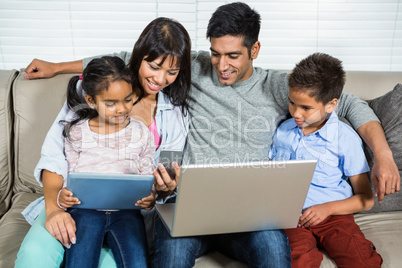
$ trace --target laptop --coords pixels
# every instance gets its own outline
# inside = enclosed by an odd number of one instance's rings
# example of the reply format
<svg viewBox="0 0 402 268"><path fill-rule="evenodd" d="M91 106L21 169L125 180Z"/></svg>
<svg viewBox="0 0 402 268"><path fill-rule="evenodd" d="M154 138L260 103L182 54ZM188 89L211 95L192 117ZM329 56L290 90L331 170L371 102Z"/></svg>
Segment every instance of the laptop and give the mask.
<svg viewBox="0 0 402 268"><path fill-rule="evenodd" d="M74 205L74 208L108 210L141 209L134 204L139 200L150 195L152 186L154 181L154 175L118 174L82 173L69 173L67 180L67 188L81 201L81 205Z"/></svg>
<svg viewBox="0 0 402 268"><path fill-rule="evenodd" d="M238 164L202 166L192 165L182 166L177 192L176 203L156 204L156 210L170 233L174 237L256 231L273 229L296 228L315 168L317 160L292 160L290 161L272 161Z"/></svg>

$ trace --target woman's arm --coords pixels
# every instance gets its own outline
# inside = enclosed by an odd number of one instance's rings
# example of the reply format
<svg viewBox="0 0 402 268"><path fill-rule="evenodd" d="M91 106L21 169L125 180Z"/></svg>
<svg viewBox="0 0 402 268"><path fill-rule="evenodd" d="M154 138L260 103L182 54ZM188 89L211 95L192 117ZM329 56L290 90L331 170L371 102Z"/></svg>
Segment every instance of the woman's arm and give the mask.
<svg viewBox="0 0 402 268"><path fill-rule="evenodd" d="M60 241L65 247L69 248L71 245L71 243L75 245L76 239L75 233L76 229L75 223L70 214L64 211L64 209L60 208L57 203L57 196L63 185L63 177L47 170L43 170L42 174L43 182L43 188L45 200L45 209L46 215L45 226L51 235Z"/></svg>

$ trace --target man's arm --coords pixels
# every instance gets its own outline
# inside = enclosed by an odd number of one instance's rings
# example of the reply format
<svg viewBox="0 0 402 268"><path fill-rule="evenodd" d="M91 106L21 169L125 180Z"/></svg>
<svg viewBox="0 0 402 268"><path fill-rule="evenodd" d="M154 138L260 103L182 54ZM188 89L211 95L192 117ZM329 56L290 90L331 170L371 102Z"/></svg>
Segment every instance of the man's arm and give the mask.
<svg viewBox="0 0 402 268"><path fill-rule="evenodd" d="M116 53L105 55L100 55L92 57L86 58L80 60L68 62L54 63L41 60L35 58L26 68L26 74L24 77L25 79L48 78L52 77L59 74L72 73L82 73L83 70L92 59L97 58L104 56L116 56L122 58L127 65L129 62L131 57L131 53L127 52L119 52L121 53Z"/></svg>
<svg viewBox="0 0 402 268"><path fill-rule="evenodd" d="M374 155L374 164L372 170L372 179L376 194L379 203L381 203L385 195L394 193L400 190L400 177L399 172L392 156L392 153L386 141L384 132L374 111L369 107L367 103L361 100L357 97L351 94L343 93L339 101L339 104L337 108L337 113L340 117L344 117L349 121L372 151Z"/></svg>
<svg viewBox="0 0 402 268"><path fill-rule="evenodd" d="M41 60L35 58L25 69L26 73L24 76L25 79L48 78L52 77L58 74L67 73L83 73L83 67L82 60L74 61L70 62L54 63Z"/></svg>
<svg viewBox="0 0 402 268"><path fill-rule="evenodd" d="M375 195L378 199L378 202L381 203L385 196L400 191L400 175L397 167L394 161L392 153L386 140L384 132L380 124L376 120L362 125L356 130L372 151L374 155L374 164L372 168L371 178L375 191Z"/></svg>

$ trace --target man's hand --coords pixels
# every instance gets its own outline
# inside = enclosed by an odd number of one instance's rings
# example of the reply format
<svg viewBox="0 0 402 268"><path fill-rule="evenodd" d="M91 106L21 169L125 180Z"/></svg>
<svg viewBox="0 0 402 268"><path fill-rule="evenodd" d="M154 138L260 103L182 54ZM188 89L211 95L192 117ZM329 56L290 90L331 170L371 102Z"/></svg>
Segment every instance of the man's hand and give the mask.
<svg viewBox="0 0 402 268"><path fill-rule="evenodd" d="M400 175L398 169L391 154L385 153L381 155L375 155L374 163L371 174L371 179L374 186L375 192L375 197L377 197L380 204L386 195L392 194L400 191Z"/></svg>
<svg viewBox="0 0 402 268"><path fill-rule="evenodd" d="M58 200L60 205L65 208L69 208L77 204L81 204L80 200L78 198L74 197L72 192L65 188L63 188L60 193L59 196L59 200Z"/></svg>
<svg viewBox="0 0 402 268"><path fill-rule="evenodd" d="M49 78L55 76L57 73L57 64L55 63L47 62L42 60L36 59L34 59L25 69L26 73L24 76L25 80L26 79Z"/></svg>
<svg viewBox="0 0 402 268"><path fill-rule="evenodd" d="M58 209L46 215L45 226L49 233L63 244L66 248L70 248L72 244L76 244L76 235L75 237L76 227L75 222L72 218L70 214L66 212L61 209Z"/></svg>

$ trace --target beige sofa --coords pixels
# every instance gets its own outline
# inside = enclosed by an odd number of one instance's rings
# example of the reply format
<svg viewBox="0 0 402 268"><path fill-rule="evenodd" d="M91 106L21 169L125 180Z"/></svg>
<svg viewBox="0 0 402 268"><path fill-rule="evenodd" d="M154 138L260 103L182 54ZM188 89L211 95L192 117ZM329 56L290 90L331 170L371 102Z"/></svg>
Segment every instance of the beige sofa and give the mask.
<svg viewBox="0 0 402 268"><path fill-rule="evenodd" d="M67 83L71 75L59 75L55 78L29 81L23 78L24 72L15 70L0 70L0 233L0 268L6 268L13 267L17 252L24 237L30 226L21 215L21 211L31 202L42 194L42 189L33 177L33 170L40 156L41 145L50 126L64 102ZM384 260L384 267L400 267L402 260L402 193L387 197L381 206L376 205L372 213L364 214L358 214L354 217L369 240L373 241ZM381 72L348 72L347 77L347 83L345 91L354 93L364 99L372 99L392 90L397 83L402 82L402 73ZM213 252L196 260L196 267L247 267L216 252ZM335 263L326 256L321 267L335 267ZM402 158L401 152L394 152L394 157ZM396 115L402 118L402 114L399 109ZM402 137L393 143L402 143ZM401 173L402 166L398 166Z"/></svg>

